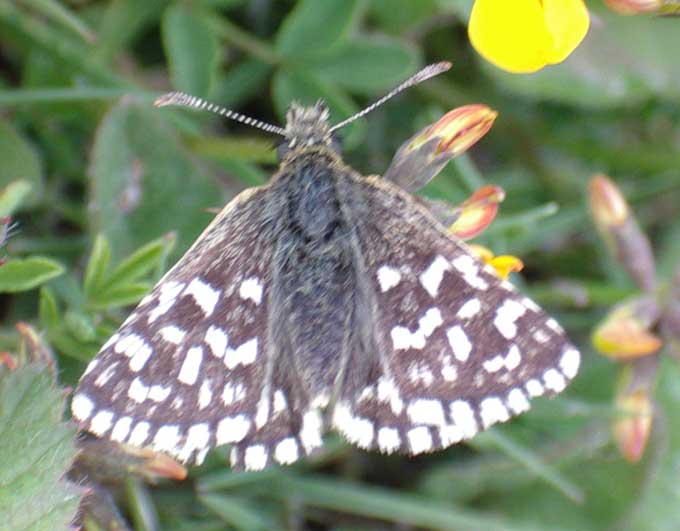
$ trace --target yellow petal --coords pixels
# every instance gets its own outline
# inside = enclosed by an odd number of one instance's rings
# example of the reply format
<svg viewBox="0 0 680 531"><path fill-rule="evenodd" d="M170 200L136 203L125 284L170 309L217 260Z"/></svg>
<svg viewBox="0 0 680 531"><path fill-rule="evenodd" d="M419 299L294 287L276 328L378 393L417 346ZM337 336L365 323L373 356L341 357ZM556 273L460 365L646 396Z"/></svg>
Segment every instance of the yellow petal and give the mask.
<svg viewBox="0 0 680 531"><path fill-rule="evenodd" d="M589 24L589 15L582 0L476 0L471 13L468 28L469 38L474 48L486 59L500 68L515 73L526 73L533 72L549 64L562 61L576 48L586 34Z"/></svg>
<svg viewBox="0 0 680 531"><path fill-rule="evenodd" d="M589 15L586 7L582 0L542 0L546 25L553 40L552 47L548 55L548 63L559 63L566 59L585 37L589 27Z"/></svg>
<svg viewBox="0 0 680 531"><path fill-rule="evenodd" d="M477 52L490 62L503 69L516 73L537 71L547 63L546 50L552 49L552 40L545 25L541 3L537 0L476 0L471 12L468 28L469 39Z"/></svg>

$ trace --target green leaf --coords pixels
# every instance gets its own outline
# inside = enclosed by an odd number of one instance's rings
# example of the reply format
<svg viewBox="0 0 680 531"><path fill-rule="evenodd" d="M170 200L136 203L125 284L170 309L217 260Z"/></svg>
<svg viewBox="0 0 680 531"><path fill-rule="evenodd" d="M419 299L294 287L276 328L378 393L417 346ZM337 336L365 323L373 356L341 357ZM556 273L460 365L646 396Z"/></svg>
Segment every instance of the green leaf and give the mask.
<svg viewBox="0 0 680 531"><path fill-rule="evenodd" d="M99 289L103 282L110 264L111 251L110 246L106 238L102 234L98 234L95 239L92 251L85 271L83 285L85 294L88 299Z"/></svg>
<svg viewBox="0 0 680 531"><path fill-rule="evenodd" d="M63 479L76 453L74 445L75 430L61 421L64 408L64 391L55 386L49 373L42 365L28 365L11 372L0 368L0 438L2 445L0 456L0 511L3 529L21 530L25 529L38 530L67 529L76 512L80 495L79 490Z"/></svg>
<svg viewBox="0 0 680 531"><path fill-rule="evenodd" d="M233 108L245 101L252 99L261 91L263 86L266 86L267 79L271 72L271 66L263 61L253 59L244 61L231 67L223 76L217 78L213 92L215 101L228 108Z"/></svg>
<svg viewBox="0 0 680 531"><path fill-rule="evenodd" d="M331 114L331 123L336 123L356 113L358 109L354 102L341 90L311 75L295 70L279 70L274 77L273 84L273 96L275 105L279 114L283 119L288 108L293 100L312 106L319 99L323 99L328 106ZM341 135L345 147L350 147L357 144L359 140L363 135L365 130L365 124L360 121L356 121L341 130Z"/></svg>
<svg viewBox="0 0 680 531"><path fill-rule="evenodd" d="M55 297L51 290L47 287L43 286L40 291L39 308L39 315L41 326L48 331L54 330L59 326L60 322L59 312Z"/></svg>
<svg viewBox="0 0 680 531"><path fill-rule="evenodd" d="M174 244L174 240L169 240L165 237L161 237L139 248L120 263L106 280L106 284L101 291L107 292L138 280L148 273L154 270L162 258L171 248Z"/></svg>
<svg viewBox="0 0 680 531"><path fill-rule="evenodd" d="M55 261L47 258L39 257L32 257L24 259L10 259L2 266L0 266L0 293L5 293L25 291L32 289L64 273L64 267Z"/></svg>
<svg viewBox="0 0 680 531"><path fill-rule="evenodd" d="M209 510L217 515L226 523L237 529L248 530L264 530L276 528L276 523L265 518L261 510L241 498L213 493L207 493L200 495L199 499Z"/></svg>
<svg viewBox="0 0 680 531"><path fill-rule="evenodd" d="M312 71L327 83L344 88L352 92L371 94L378 92L386 92L415 72L419 61L419 55L415 48L406 45L396 40L386 39L371 39L363 37L356 37L346 44L335 48L325 55L310 60L305 63Z"/></svg>
<svg viewBox="0 0 680 531"><path fill-rule="evenodd" d="M127 104L113 108L100 126L92 153L92 180L91 199L94 206L91 210L92 231L105 233L111 244L113 257L124 256L151 240L169 232L176 231L178 236L175 258L188 247L212 218L204 209L223 203L223 192L214 179L204 173L199 165L179 144L163 114L167 111Z"/></svg>
<svg viewBox="0 0 680 531"><path fill-rule="evenodd" d="M360 3L356 0L300 0L283 22L276 37L276 48L279 53L292 59L297 59L301 56L313 55L326 51L344 40L349 36L359 13Z"/></svg>
<svg viewBox="0 0 680 531"><path fill-rule="evenodd" d="M82 343L93 342L96 338L96 330L94 324L89 316L77 311L70 310L66 312L64 319L64 323L67 331L78 341Z"/></svg>
<svg viewBox="0 0 680 531"><path fill-rule="evenodd" d="M185 3L174 3L165 12L162 22L162 29L164 46L169 65L172 83L175 88L197 96L209 97L219 62L219 42L213 25L208 23L207 15Z"/></svg>
<svg viewBox="0 0 680 531"><path fill-rule="evenodd" d="M142 297L148 293L152 287L150 283L144 283L140 282L114 286L97 294L95 299L88 304L93 309L110 309L132 305L140 301Z"/></svg>
<svg viewBox="0 0 680 531"><path fill-rule="evenodd" d="M4 187L17 181L21 181L30 184L30 192L25 200L26 206L32 206L38 201L43 189L43 176L41 160L35 148L7 122L0 118L0 166L0 188ZM24 190L26 185L21 185Z"/></svg>
<svg viewBox="0 0 680 531"><path fill-rule="evenodd" d="M0 192L0 217L12 215L19 208L29 195L31 190L31 183L26 180L18 180L10 183Z"/></svg>

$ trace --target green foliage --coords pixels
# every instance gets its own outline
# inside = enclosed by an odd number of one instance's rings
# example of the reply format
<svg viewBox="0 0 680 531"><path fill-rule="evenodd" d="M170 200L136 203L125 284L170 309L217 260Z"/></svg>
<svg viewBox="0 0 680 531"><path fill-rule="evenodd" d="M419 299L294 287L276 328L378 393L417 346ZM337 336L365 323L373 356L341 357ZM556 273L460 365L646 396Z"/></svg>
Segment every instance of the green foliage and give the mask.
<svg viewBox="0 0 680 531"><path fill-rule="evenodd" d="M592 172L608 172L622 187L654 244L663 281L673 274L680 260L680 150L680 96L677 89L680 24L676 19L614 16L593 0L587 3L598 17L582 47L565 63L528 76L507 76L485 63L468 46L465 24L471 0L338 0L256 3L239 0L94 0L87 2L0 2L0 45L4 67L0 77L0 216L13 215L20 227L0 252L9 262L0 267L1 351L18 352L17 321L32 322L59 356L63 384L74 385L87 363L137 302L199 235L217 209L244 187L262 184L275 169L274 137L202 112L151 107L158 88L184 90L272 123L282 123L291 100L326 100L337 122L376 99L427 60L452 60L451 72L409 91L341 132L345 160L364 174L383 173L400 143L454 106L484 102L500 112L494 128L469 154L454 160L424 191L424 195L457 204L482 184L500 184L508 195L499 217L479 241L497 252L519 255L527 265L526 290L561 321L585 353L584 369L568 392L554 400L538 399L529 413L466 444L415 459L361 452L331 437L320 455L296 465L255 474L234 474L225 466L226 452L218 449L188 482L118 490L122 512L140 527L163 529L268 529L285 526L378 529L395 524L434 529L673 529L679 519L677 469L680 429L677 425L678 369L671 361L663 366L658 396L660 415L645 459L638 466L622 462L612 444L609 429L615 368L590 352L588 338L592 327L609 306L630 294L632 287L596 239L583 200L585 185ZM57 423L63 400L41 373L2 373L2 393L21 387L25 400L0 400L0 422L16 404L26 421ZM26 443L28 429L15 424L11 445L3 430L2 449L23 448L20 456L4 451L0 474L4 479L24 457L42 465L49 455ZM54 489L58 477L45 478L37 471L30 488ZM40 491L15 491L23 507L30 506ZM65 441L72 436L61 427L37 433ZM65 469L64 454L55 452L54 468Z"/></svg>
<svg viewBox="0 0 680 531"><path fill-rule="evenodd" d="M65 529L74 517L81 493L79 488L67 483L64 477L76 453L74 442L75 430L61 421L66 400L63 390L56 387L50 373L43 365L30 364L13 371L0 367L0 438L2 445L0 456L0 511L3 529L22 530L46 530Z"/></svg>

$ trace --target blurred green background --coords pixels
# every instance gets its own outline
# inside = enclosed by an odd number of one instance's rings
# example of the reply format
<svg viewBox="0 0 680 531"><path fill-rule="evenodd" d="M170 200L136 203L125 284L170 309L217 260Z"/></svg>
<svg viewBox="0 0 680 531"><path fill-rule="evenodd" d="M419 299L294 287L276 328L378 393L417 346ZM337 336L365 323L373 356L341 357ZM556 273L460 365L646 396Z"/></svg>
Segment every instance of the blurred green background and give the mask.
<svg viewBox="0 0 680 531"><path fill-rule="evenodd" d="M585 41L566 62L532 75L512 76L484 63L469 46L465 28L470 0L308 0L299 2L262 0L4 0L0 2L0 215L12 215L20 226L0 254L29 261L14 280L2 279L0 350L16 351L16 321L31 322L59 356L61 383L73 386L85 365L134 304L193 241L219 208L243 188L265 182L276 166L275 137L208 114L180 109L154 109L151 104L161 92L174 89L190 92L268 122L282 124L290 100L327 100L334 123L359 110L429 61L451 60L453 70L406 92L343 131L345 159L363 174L384 172L400 143L451 108L468 103L485 103L501 113L490 133L468 154L453 161L422 193L457 204L483 183L502 185L507 195L498 218L478 241L499 253L521 256L527 268L515 282L559 319L584 352L584 368L568 391L554 400L537 399L530 413L443 452L413 459L362 452L331 436L321 454L292 467L235 475L226 467L226 449L218 449L184 482L147 485L135 479L111 488L133 529L202 530L233 529L655 530L680 528L680 374L673 360L663 361L656 397L658 414L645 458L634 466L623 461L611 439L612 399L619 367L592 352L588 334L610 307L636 290L594 233L585 200L586 185L593 172L607 172L621 186L653 244L662 281L680 264L680 19L617 16L591 0L592 27Z"/></svg>

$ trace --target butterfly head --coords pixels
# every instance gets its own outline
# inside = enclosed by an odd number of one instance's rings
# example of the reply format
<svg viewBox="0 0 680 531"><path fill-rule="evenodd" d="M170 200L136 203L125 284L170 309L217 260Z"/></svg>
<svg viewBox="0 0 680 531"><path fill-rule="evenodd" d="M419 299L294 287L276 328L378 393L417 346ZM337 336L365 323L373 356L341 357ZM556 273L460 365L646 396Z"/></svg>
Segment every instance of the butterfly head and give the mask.
<svg viewBox="0 0 680 531"><path fill-rule="evenodd" d="M327 106L322 100L318 100L314 106L304 106L297 102L292 103L287 113L286 118L285 136L287 143L287 148L292 149L301 147L322 146L330 146L332 141L331 132L329 121L330 114Z"/></svg>

